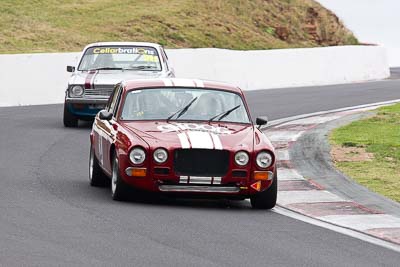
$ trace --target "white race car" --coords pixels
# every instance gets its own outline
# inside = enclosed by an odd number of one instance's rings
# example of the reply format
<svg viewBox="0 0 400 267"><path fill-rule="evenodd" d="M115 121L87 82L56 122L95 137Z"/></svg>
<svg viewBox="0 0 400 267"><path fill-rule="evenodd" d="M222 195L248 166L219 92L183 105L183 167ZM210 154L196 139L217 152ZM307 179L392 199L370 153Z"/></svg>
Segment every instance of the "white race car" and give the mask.
<svg viewBox="0 0 400 267"><path fill-rule="evenodd" d="M79 119L87 120L92 119L100 110L104 108L115 85L122 80L175 77L174 72L169 63L167 55L161 45L152 43L130 42L106 42L102 43L93 43L85 47L77 66L67 66L67 71L72 73L65 94L65 98L63 122L66 127L77 127Z"/></svg>

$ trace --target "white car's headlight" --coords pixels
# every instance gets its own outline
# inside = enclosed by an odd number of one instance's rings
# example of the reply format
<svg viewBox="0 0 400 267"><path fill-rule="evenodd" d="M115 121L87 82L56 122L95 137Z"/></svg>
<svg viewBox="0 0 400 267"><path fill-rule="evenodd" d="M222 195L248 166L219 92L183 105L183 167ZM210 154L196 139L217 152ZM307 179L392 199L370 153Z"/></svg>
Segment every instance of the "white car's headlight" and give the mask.
<svg viewBox="0 0 400 267"><path fill-rule="evenodd" d="M130 160L133 164L138 165L142 164L145 161L146 155L145 151L141 148L137 147L133 149L132 149L129 155Z"/></svg>
<svg viewBox="0 0 400 267"><path fill-rule="evenodd" d="M267 168L271 166L273 162L273 156L269 153L264 151L259 153L258 154L256 158L256 162L258 167L263 168Z"/></svg>
<svg viewBox="0 0 400 267"><path fill-rule="evenodd" d="M248 164L249 160L249 156L248 153L247 153L243 151L240 151L235 154L235 163L240 166L244 166Z"/></svg>
<svg viewBox="0 0 400 267"><path fill-rule="evenodd" d="M167 161L168 157L168 153L165 149L161 148L159 148L154 151L153 156L154 160L158 163L163 163Z"/></svg>
<svg viewBox="0 0 400 267"><path fill-rule="evenodd" d="M80 97L84 94L84 90L82 86L76 85L72 87L70 91L70 95L73 97Z"/></svg>

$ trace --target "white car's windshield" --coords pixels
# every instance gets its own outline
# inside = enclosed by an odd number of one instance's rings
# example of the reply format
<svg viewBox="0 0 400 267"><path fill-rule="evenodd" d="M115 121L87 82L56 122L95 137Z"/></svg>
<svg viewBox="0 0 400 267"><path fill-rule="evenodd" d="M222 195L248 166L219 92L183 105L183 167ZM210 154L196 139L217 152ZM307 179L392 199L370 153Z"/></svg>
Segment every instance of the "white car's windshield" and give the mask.
<svg viewBox="0 0 400 267"><path fill-rule="evenodd" d="M218 121L240 123L251 123L242 98L239 94L220 90L192 88L169 88L146 89L130 91L126 96L120 120L164 120L207 121Z"/></svg>
<svg viewBox="0 0 400 267"><path fill-rule="evenodd" d="M97 69L109 70L118 69L148 71L161 71L161 66L159 57L156 49L152 47L126 46L104 46L100 47L92 47L87 49L79 65L78 70L85 71Z"/></svg>

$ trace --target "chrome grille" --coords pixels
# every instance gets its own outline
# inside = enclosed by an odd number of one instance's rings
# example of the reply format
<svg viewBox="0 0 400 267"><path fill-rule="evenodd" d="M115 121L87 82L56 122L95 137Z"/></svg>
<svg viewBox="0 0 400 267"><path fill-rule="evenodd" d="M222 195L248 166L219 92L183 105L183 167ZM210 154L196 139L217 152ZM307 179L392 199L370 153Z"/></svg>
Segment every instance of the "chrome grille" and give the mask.
<svg viewBox="0 0 400 267"><path fill-rule="evenodd" d="M114 88L114 86L108 86L110 87L102 86L97 86L93 89L85 89L85 96L88 97L99 97L97 96L104 97L109 97L111 94Z"/></svg>

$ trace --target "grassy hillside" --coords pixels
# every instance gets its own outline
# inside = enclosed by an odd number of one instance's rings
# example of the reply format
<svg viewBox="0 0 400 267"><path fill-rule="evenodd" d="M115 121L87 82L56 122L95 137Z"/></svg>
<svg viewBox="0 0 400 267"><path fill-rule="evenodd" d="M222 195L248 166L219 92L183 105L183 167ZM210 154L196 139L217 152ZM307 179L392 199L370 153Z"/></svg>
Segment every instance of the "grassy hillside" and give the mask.
<svg viewBox="0 0 400 267"><path fill-rule="evenodd" d="M37 0L1 0L0 9L0 53L71 51L79 51L88 43L98 41L148 41L157 42L171 48L188 47L215 47L235 49L260 49L321 46L354 44L358 41L339 21L336 16L312 0L167 0Z"/></svg>
<svg viewBox="0 0 400 267"><path fill-rule="evenodd" d="M361 184L373 191L384 195L400 203L400 122L400 104L379 108L377 114L370 118L357 121L343 127L334 130L331 134L330 138L333 148L337 151L342 151L340 158L333 154L336 166L343 172ZM343 153L350 148L351 152Z"/></svg>

